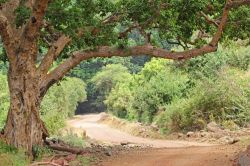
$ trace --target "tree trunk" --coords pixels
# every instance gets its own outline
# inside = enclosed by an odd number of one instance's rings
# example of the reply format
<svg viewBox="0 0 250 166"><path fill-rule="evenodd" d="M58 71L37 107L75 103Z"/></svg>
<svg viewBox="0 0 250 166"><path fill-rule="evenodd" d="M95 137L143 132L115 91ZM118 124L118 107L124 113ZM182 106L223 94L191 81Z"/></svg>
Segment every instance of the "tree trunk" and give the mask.
<svg viewBox="0 0 250 166"><path fill-rule="evenodd" d="M48 134L43 122L40 118L39 112L39 108L41 101L39 97L39 80L37 76L36 77L36 72L35 68L30 65L26 65L27 61L16 65L20 67L14 69L10 66L8 75L8 79L10 94L10 108L4 130L4 136L8 144L15 146L15 147L23 149L27 151L30 156L32 152L32 147L35 145L43 145L43 140Z"/></svg>

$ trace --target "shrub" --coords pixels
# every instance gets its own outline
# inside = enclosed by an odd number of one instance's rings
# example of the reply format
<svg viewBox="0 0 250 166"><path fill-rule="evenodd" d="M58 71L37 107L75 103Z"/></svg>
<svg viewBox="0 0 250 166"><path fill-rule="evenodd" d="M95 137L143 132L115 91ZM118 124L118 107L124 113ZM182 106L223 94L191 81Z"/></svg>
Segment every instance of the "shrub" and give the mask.
<svg viewBox="0 0 250 166"><path fill-rule="evenodd" d="M61 136L55 136L54 138L62 141L67 144L71 146L81 147L85 147L86 145L86 144L85 140L81 137L80 137L75 134L70 132L71 133L67 133L67 135Z"/></svg>
<svg viewBox="0 0 250 166"><path fill-rule="evenodd" d="M0 73L0 129L4 127L5 122L7 115L7 114L9 107L9 94L7 80L7 76Z"/></svg>
<svg viewBox="0 0 250 166"><path fill-rule="evenodd" d="M218 71L220 71L223 67L228 65L228 66L242 70L248 70L250 62L250 47L245 47L237 45L231 45L227 47L220 46L217 52L207 54L203 56L196 57L186 61L180 61L174 62L174 69L177 70L183 69L182 70L189 74L190 78L194 81L196 79L202 79L205 77L211 79L216 79L218 76Z"/></svg>
<svg viewBox="0 0 250 166"><path fill-rule="evenodd" d="M42 102L41 107L41 113L42 117L41 117L44 121L48 129L51 134L55 134L58 130L59 129L63 127L65 122L66 118L73 116L78 103L78 102L86 100L86 95L85 86L84 82L77 78L68 78L68 76L65 80L61 81L59 86L55 85L49 89L49 90Z"/></svg>
<svg viewBox="0 0 250 166"><path fill-rule="evenodd" d="M135 119L132 117L128 117L128 110L131 110L131 103L134 99L133 90L131 85L132 77L130 80L129 78L126 82L120 83L115 86L107 97L107 98L104 102L107 107L107 110L116 116L122 118Z"/></svg>
<svg viewBox="0 0 250 166"><path fill-rule="evenodd" d="M124 83L117 84L117 85L111 92L107 98L105 102L107 106L107 109L116 115L123 118L133 119L137 120L141 122L150 123L152 122L154 116L163 104L170 103L176 98L180 98L186 89L186 83L188 80L187 76L177 71L173 71L168 67L169 61L160 59L153 59L151 62L147 63L140 73Z"/></svg>
<svg viewBox="0 0 250 166"><path fill-rule="evenodd" d="M125 82L125 81L130 79L131 76L127 68L123 66L120 64L111 64L102 68L102 70L95 75L91 80L91 82L93 85L94 93L98 96L97 99L97 104L102 103L110 92L119 82Z"/></svg>
<svg viewBox="0 0 250 166"><path fill-rule="evenodd" d="M222 124L228 121L234 122L236 124L242 126L250 122L250 106L249 99L250 101L249 80L250 80L242 71L229 69L230 68L223 68L219 74L219 78L215 81L213 81L206 79L198 83L194 89L190 93L188 97L181 100L176 100L172 103L165 106L165 112L160 114L155 120L160 127L165 128L172 130L187 130L200 129L204 128L207 123L214 120L218 123Z"/></svg>

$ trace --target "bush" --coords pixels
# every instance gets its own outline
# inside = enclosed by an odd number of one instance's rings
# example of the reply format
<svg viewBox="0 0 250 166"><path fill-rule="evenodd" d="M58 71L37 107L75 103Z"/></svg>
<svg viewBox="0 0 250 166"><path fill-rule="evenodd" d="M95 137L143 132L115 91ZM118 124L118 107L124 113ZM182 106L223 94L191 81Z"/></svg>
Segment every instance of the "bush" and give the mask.
<svg viewBox="0 0 250 166"><path fill-rule="evenodd" d="M126 82L120 83L115 86L107 97L107 98L104 102L107 107L107 110L116 116L121 118L125 118L134 119L134 117L128 117L129 113L127 112L133 108L131 108L131 103L134 99L133 90L131 85L130 87L132 80L132 78L126 80Z"/></svg>
<svg viewBox="0 0 250 166"><path fill-rule="evenodd" d="M68 78L68 77L59 83L61 84L59 86L54 84L54 86L50 88L42 102L41 107L41 113L42 117L41 117L44 121L48 129L51 134L56 134L57 130L63 127L67 117L72 117L77 106L78 102L86 100L86 95L85 86L84 82L77 78Z"/></svg>
<svg viewBox="0 0 250 166"><path fill-rule="evenodd" d="M192 90L188 97L181 100L176 100L172 103L165 106L165 112L161 113L155 120L160 127L171 130L184 130L203 129L209 121L215 121L223 125L230 121L238 125L243 126L250 122L250 105L249 101L250 99L249 82L250 78L241 71L237 70L231 70L227 67L222 69L219 74L219 78L215 82L208 79L206 79L198 83L197 83L196 87Z"/></svg>
<svg viewBox="0 0 250 166"><path fill-rule="evenodd" d="M102 70L95 75L91 80L91 82L93 85L94 92L97 96L97 104L103 102L108 94L110 93L111 89L115 87L119 82L125 82L125 81L130 79L131 76L127 68L123 66L120 64L111 64L102 68Z"/></svg>
<svg viewBox="0 0 250 166"><path fill-rule="evenodd" d="M0 73L0 104L1 102L0 107L0 131L4 126L5 122L7 115L7 114L9 107L9 93L8 89L7 76Z"/></svg>
<svg viewBox="0 0 250 166"><path fill-rule="evenodd" d="M71 132L67 133L67 134L62 136L58 136L54 137L54 138L62 141L67 144L71 146L80 147L85 147L86 145L86 144L85 140L81 137L80 137L75 134Z"/></svg>
<svg viewBox="0 0 250 166"><path fill-rule="evenodd" d="M2 74L6 75L7 74L8 66L7 62L5 63L1 61L0 62L0 74Z"/></svg>
<svg viewBox="0 0 250 166"><path fill-rule="evenodd" d="M106 101L107 109L119 117L131 119L135 119L141 122L150 123L152 122L154 116L161 107L161 106L165 104L170 103L176 98L180 98L186 89L186 84L188 80L187 76L177 71L173 71L168 67L169 61L161 59L153 59L151 62L147 63L140 73L124 83L117 84L117 85L108 96Z"/></svg>
<svg viewBox="0 0 250 166"><path fill-rule="evenodd" d="M228 65L228 66L242 70L248 70L250 62L250 47L244 47L236 45L230 45L230 47L226 47L220 46L217 52L207 54L203 56L196 57L186 61L180 61L174 62L174 67L175 70L179 70L181 69L187 73L188 73L190 77L193 81L197 79L203 79L204 77L215 80L218 76L218 71L220 71L223 67Z"/></svg>

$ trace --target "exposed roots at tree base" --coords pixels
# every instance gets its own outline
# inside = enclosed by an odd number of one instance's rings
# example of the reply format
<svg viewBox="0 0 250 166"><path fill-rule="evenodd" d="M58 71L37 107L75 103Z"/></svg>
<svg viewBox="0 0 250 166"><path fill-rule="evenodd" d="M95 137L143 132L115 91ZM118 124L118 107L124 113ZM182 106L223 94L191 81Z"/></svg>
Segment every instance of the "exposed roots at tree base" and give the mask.
<svg viewBox="0 0 250 166"><path fill-rule="evenodd" d="M72 147L59 140L46 140L44 141L47 146L53 150L65 152L68 152L74 154L80 155L84 154L89 153L89 150L84 148L74 147Z"/></svg>

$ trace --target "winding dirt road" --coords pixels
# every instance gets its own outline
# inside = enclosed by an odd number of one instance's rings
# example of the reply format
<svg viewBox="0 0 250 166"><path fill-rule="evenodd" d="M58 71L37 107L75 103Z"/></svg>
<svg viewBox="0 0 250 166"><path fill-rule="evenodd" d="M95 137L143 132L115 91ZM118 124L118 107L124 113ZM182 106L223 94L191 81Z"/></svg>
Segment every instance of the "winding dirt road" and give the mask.
<svg viewBox="0 0 250 166"><path fill-rule="evenodd" d="M155 148L145 150L133 151L126 152L122 153L115 157L115 156L110 157L110 159L102 162L97 165L102 166L230 166L233 164L233 160L235 156L239 151L239 147L235 146L212 146L208 144L202 143L181 141L163 140L155 140L144 138L136 137L118 130L110 127L106 125L98 123L98 121L101 117L101 114L92 114L90 115L85 115L77 116L73 119L68 121L68 126L71 127L85 130L88 137L100 141L115 144L119 144L122 142L128 142L136 144L143 144L150 145Z"/></svg>
<svg viewBox="0 0 250 166"><path fill-rule="evenodd" d="M72 128L84 129L86 132L86 134L89 138L108 143L115 144L119 144L123 142L128 142L134 144L142 144L151 146L155 148L175 148L180 147L201 146L210 146L210 144L193 142L182 141L162 140L144 138L133 136L129 134L110 127L104 124L98 123L102 115L100 114L89 114L87 115L80 115L76 116L72 119L67 122L67 126L71 127Z"/></svg>

